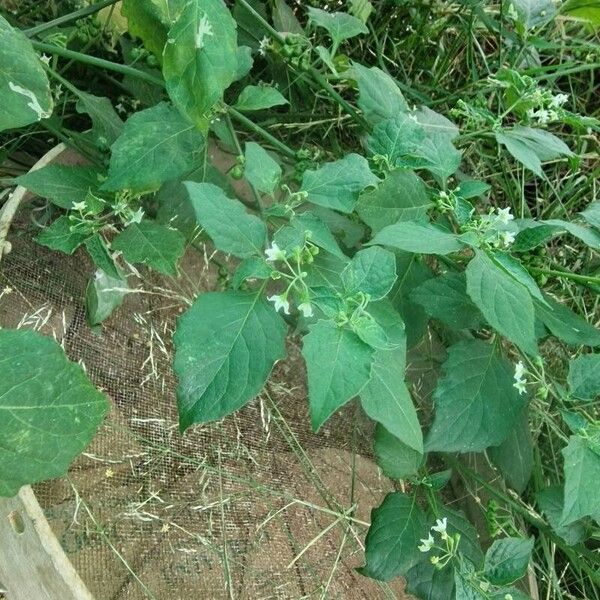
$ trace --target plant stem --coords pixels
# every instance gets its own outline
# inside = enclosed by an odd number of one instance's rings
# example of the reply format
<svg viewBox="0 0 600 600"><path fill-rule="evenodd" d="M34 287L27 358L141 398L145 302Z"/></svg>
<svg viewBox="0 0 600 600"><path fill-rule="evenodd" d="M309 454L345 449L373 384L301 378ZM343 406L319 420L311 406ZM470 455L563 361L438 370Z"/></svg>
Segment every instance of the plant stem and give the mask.
<svg viewBox="0 0 600 600"><path fill-rule="evenodd" d="M154 84L158 86L164 87L164 81L152 75L129 66L99 58L57 46L33 40L32 44L34 48L40 51L54 54L86 64L138 78Z"/></svg>
<svg viewBox="0 0 600 600"><path fill-rule="evenodd" d="M32 37L47 30L95 13L108 6L116 4L119 0L104 0L96 4L84 7L80 9L47 22L25 30L22 32L28 37Z"/></svg>
<svg viewBox="0 0 600 600"><path fill-rule="evenodd" d="M550 269L534 267L529 267L529 270L539 273L572 280L583 284L587 284L600 285L600 277L597 277L567 272Z"/></svg>

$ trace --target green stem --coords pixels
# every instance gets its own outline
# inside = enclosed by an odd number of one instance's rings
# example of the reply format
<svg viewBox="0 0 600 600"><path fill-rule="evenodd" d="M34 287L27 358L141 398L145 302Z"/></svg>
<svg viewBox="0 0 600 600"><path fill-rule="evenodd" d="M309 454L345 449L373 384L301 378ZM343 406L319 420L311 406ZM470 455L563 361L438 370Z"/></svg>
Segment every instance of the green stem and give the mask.
<svg viewBox="0 0 600 600"><path fill-rule="evenodd" d="M27 37L31 37L50 29L95 13L108 6L116 4L119 0L104 0L96 4L85 7L47 22L25 30L23 32Z"/></svg>
<svg viewBox="0 0 600 600"><path fill-rule="evenodd" d="M542 274L550 275L561 278L568 279L575 281L579 283L586 284L600 285L600 278L586 275L583 275L550 269L534 267L529 267L529 270Z"/></svg>
<svg viewBox="0 0 600 600"><path fill-rule="evenodd" d="M152 75L131 67L71 50L54 45L32 40L33 47L39 51L54 54L86 64L141 79L158 86L164 87L164 81Z"/></svg>
<svg viewBox="0 0 600 600"><path fill-rule="evenodd" d="M244 7L251 16L267 31L272 38L276 40L281 44L285 44L285 37L268 23L246 0L238 0L239 4Z"/></svg>

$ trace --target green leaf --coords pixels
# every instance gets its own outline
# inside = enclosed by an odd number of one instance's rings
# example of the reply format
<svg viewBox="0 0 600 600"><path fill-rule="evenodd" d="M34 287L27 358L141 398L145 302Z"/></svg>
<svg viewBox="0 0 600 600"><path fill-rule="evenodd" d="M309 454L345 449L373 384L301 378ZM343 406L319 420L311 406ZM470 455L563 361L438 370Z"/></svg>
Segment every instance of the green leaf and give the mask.
<svg viewBox="0 0 600 600"><path fill-rule="evenodd" d="M565 481L564 492L564 504L560 522L561 525L568 525L586 516L590 516L596 519L600 518L600 496L598 492L598 481L600 481L600 430L596 428L589 432L585 438L579 435L570 436L568 446L563 449Z"/></svg>
<svg viewBox="0 0 600 600"><path fill-rule="evenodd" d="M506 440L499 446L490 448L488 452L492 461L499 469L509 486L520 494L524 491L531 477L534 462L533 449L527 410L524 410L511 430Z"/></svg>
<svg viewBox="0 0 600 600"><path fill-rule="evenodd" d="M389 164L394 167L406 166L404 158L415 155L424 142L426 135L424 128L417 122L416 117L412 118L406 113L399 113L390 119L377 123L367 141L368 152L373 156L386 156Z"/></svg>
<svg viewBox="0 0 600 600"><path fill-rule="evenodd" d="M542 221L543 224L549 225L554 227L561 232L565 231L584 242L588 246L596 250L600 250L600 234L594 230L584 226L557 219Z"/></svg>
<svg viewBox="0 0 600 600"><path fill-rule="evenodd" d="M378 185L379 179L370 171L368 162L363 156L352 153L347 155L342 159L322 165L319 169L305 171L302 180L301 190L307 192L309 202L345 213L351 213L355 206L359 195L366 187Z"/></svg>
<svg viewBox="0 0 600 600"><path fill-rule="evenodd" d="M304 235L308 230L310 232L309 241L342 260L346 260L346 257L339 247L338 243L328 227L323 220L310 212L306 212L295 215L290 222L290 226Z"/></svg>
<svg viewBox="0 0 600 600"><path fill-rule="evenodd" d="M274 0L274 4L272 14L274 25L277 31L298 34L303 34L303 30L301 25L295 15L292 9L286 4L285 0Z"/></svg>
<svg viewBox="0 0 600 600"><path fill-rule="evenodd" d="M493 261L508 273L516 281L526 287L532 297L543 303L546 302L537 284L533 278L520 262L507 253L499 251L494 251L489 255Z"/></svg>
<svg viewBox="0 0 600 600"><path fill-rule="evenodd" d="M84 242L87 250L95 265L109 276L116 279L121 277L121 274L108 250L107 246L102 238L98 233L89 238Z"/></svg>
<svg viewBox="0 0 600 600"><path fill-rule="evenodd" d="M519 231L511 248L512 252L526 252L538 246L553 237L556 233L556 228L549 225L540 224L538 226L532 227L528 227Z"/></svg>
<svg viewBox="0 0 600 600"><path fill-rule="evenodd" d="M318 321L304 338L302 353L307 367L310 410L313 430L317 431L333 413L351 399L359 394L369 380L371 372L371 365L373 358L373 350L358 338L356 334L329 321Z"/></svg>
<svg viewBox="0 0 600 600"><path fill-rule="evenodd" d="M374 451L377 459L377 463L387 477L394 479L404 479L413 475L417 472L423 461L423 453L417 451L404 443L392 434L380 423L378 423L375 431L374 444Z"/></svg>
<svg viewBox="0 0 600 600"><path fill-rule="evenodd" d="M274 87L265 84L257 86L249 85L244 88L233 106L240 111L253 111L262 110L276 106L284 105L289 103L283 95Z"/></svg>
<svg viewBox="0 0 600 600"><path fill-rule="evenodd" d="M521 126L516 126L510 129L505 129L501 132L497 132L495 136L498 143L504 145L510 154L525 166L539 176L543 176L541 165L542 161L549 161L564 156L573 156L572 152L565 143L548 131Z"/></svg>
<svg viewBox="0 0 600 600"><path fill-rule="evenodd" d="M400 221L412 221L419 222L426 221L427 211L432 205L427 193L427 189L422 179L412 171L402 170L393 170L376 189L367 191L360 196L356 211L364 222L376 233L388 225Z"/></svg>
<svg viewBox="0 0 600 600"><path fill-rule="evenodd" d="M480 452L491 446L497 446L506 440L522 411L524 402L513 385L514 368L510 362L500 355L493 345L479 340L458 342L449 348L448 357L443 366L443 375L440 379L434 394L435 408L435 418L427 437L426 451L459 452Z"/></svg>
<svg viewBox="0 0 600 600"><path fill-rule="evenodd" d="M317 8L308 7L309 20L316 25L327 30L335 46L339 45L343 41L361 34L367 34L368 30L364 23L359 19L349 14L341 12L336 12L330 13Z"/></svg>
<svg viewBox="0 0 600 600"><path fill-rule="evenodd" d="M388 246L412 253L445 255L462 250L464 246L457 235L429 223L420 223L412 221L402 221L387 226L377 233L369 243Z"/></svg>
<svg viewBox="0 0 600 600"><path fill-rule="evenodd" d="M418 547L421 538L426 537L428 526L425 516L417 504L416 496L410 497L399 492L394 492L387 495L382 504L371 511L371 523L365 542L365 555L366 565L357 570L363 575L382 581L388 581L400 575L405 575L407 571L416 565L421 557Z"/></svg>
<svg viewBox="0 0 600 600"><path fill-rule="evenodd" d="M252 49L248 46L238 46L237 51L237 66L236 73L234 81L238 81L242 79L247 76L250 72L253 66L254 62L252 55Z"/></svg>
<svg viewBox="0 0 600 600"><path fill-rule="evenodd" d="M321 287L331 288L337 291L341 292L343 288L341 278L341 274L349 261L347 258L343 259L328 252L321 251L315 258L313 263L307 266L306 270L307 274L305 282L310 288Z"/></svg>
<svg viewBox="0 0 600 600"><path fill-rule="evenodd" d="M368 293L372 300L378 300L384 297L391 289L396 279L396 270L395 257L393 253L375 246L357 252L342 273L342 279L347 295L354 295L359 292Z"/></svg>
<svg viewBox="0 0 600 600"><path fill-rule="evenodd" d="M0 55L2 59L0 65L0 90L3 105L0 114L0 132L8 129L22 127L49 117L53 109L53 102L49 82L38 56L27 37L18 29L11 27L7 20L0 15Z"/></svg>
<svg viewBox="0 0 600 600"><path fill-rule="evenodd" d="M568 382L571 395L584 400L593 400L596 396L600 396L600 354L584 354L570 361L569 365Z"/></svg>
<svg viewBox="0 0 600 600"><path fill-rule="evenodd" d="M594 201L587 206L585 210L581 212L582 217L592 226L600 230L600 201ZM600 3L599 5L599 13L600 11Z"/></svg>
<svg viewBox="0 0 600 600"><path fill-rule="evenodd" d="M78 98L76 109L79 114L83 113L88 114L93 124L92 133L97 144L102 148L112 145L120 135L123 129L123 122L113 107L111 101L105 97L100 97L78 90L76 94Z"/></svg>
<svg viewBox="0 0 600 600"><path fill-rule="evenodd" d="M391 119L404 112L408 111L408 106L405 99L394 80L383 71L376 67L368 68L358 63L352 63L351 75L358 83L359 96L357 104L362 111L365 118L370 124L374 125L381 121Z"/></svg>
<svg viewBox="0 0 600 600"><path fill-rule="evenodd" d="M568 0L560 6L561 13L573 18L589 22L594 27L600 27L600 2L597 0Z"/></svg>
<svg viewBox="0 0 600 600"><path fill-rule="evenodd" d="M520 21L527 30L541 25L551 20L557 12L557 3L552 0L510 0L515 8Z"/></svg>
<svg viewBox="0 0 600 600"><path fill-rule="evenodd" d="M227 292L205 293L199 296L191 307L179 318L174 339L175 349L174 369L179 381L177 391L180 426L183 431L192 424L217 420L240 408L260 392L270 373L275 362L285 357L285 344L286 324L262 296L262 290L257 293Z"/></svg>
<svg viewBox="0 0 600 600"><path fill-rule="evenodd" d="M430 316L455 329L476 329L481 327L483 318L478 308L473 304L466 291L466 279L464 273L447 272L441 276L427 280L412 291L410 297L413 301L422 306Z"/></svg>
<svg viewBox="0 0 600 600"><path fill-rule="evenodd" d="M74 229L68 216L64 215L57 219L37 236L36 241L41 244L49 248L63 252L67 254L71 254L91 235L86 231Z"/></svg>
<svg viewBox="0 0 600 600"><path fill-rule="evenodd" d="M248 213L241 202L227 197L221 188L209 183L185 182L198 222L204 228L219 250L241 258L245 258L254 255L262 255L266 239L267 231L265 224L257 217Z"/></svg>
<svg viewBox="0 0 600 600"><path fill-rule="evenodd" d="M369 0L350 0L350 13L357 17L365 24L371 14L375 9Z"/></svg>
<svg viewBox="0 0 600 600"><path fill-rule="evenodd" d="M169 32L163 55L163 73L168 94L182 114L202 130L207 130L211 112L216 103L222 100L224 92L237 77L238 61L236 23L222 0L205 0L188 2Z"/></svg>
<svg viewBox="0 0 600 600"><path fill-rule="evenodd" d="M422 106L412 112L428 134L437 134L445 136L450 142L459 135L459 128L452 122L443 115L425 106ZM490 187L482 182L478 182L487 190ZM461 193L462 191L463 182L461 182ZM467 197L462 192L463 197Z"/></svg>
<svg viewBox="0 0 600 600"><path fill-rule="evenodd" d="M100 184L101 173L96 167L88 166L71 166L56 164L50 164L40 169L34 170L17 178L16 182L41 197L49 199L56 205L65 209L71 209L74 203L83 201L89 191L97 190Z"/></svg>
<svg viewBox="0 0 600 600"><path fill-rule="evenodd" d="M63 350L54 340L29 330L0 329L0 355L3 363L0 383L0 496L13 496L24 485L62 476L66 473L68 466L89 444L108 409L108 403L105 397L95 389L80 366L67 360Z"/></svg>
<svg viewBox="0 0 600 600"><path fill-rule="evenodd" d="M99 324L106 319L122 304L124 299L128 292L128 287L127 280L122 277L114 278L108 275L103 270L97 270L95 274L89 281L86 291L86 314L90 325L94 326Z"/></svg>
<svg viewBox="0 0 600 600"><path fill-rule="evenodd" d="M544 294L547 306L535 301L535 309L536 315L550 331L555 336L565 342L572 345L586 345L594 347L600 345L600 331L591 325L581 317L576 314L563 304L556 301L548 295Z"/></svg>
<svg viewBox="0 0 600 600"><path fill-rule="evenodd" d="M453 567L448 565L440 570L433 566L428 557L424 557L419 563L406 572L405 576L406 582L406 592L418 598L422 598L428 600L448 600L448 598L454 598L454 571Z"/></svg>
<svg viewBox="0 0 600 600"><path fill-rule="evenodd" d="M554 485L539 491L536 496L539 507L546 517L555 532L570 546L574 545L584 540L586 536L586 529L583 521L576 521L567 525L561 525L561 516L564 504L564 490L562 486L558 485Z"/></svg>
<svg viewBox="0 0 600 600"><path fill-rule="evenodd" d="M446 133L431 133L430 131L423 141L419 146L411 159L406 161L406 164L415 168L422 168L428 170L441 186L445 183L447 179L457 171L460 165L462 157L462 153L458 150L454 146Z"/></svg>
<svg viewBox="0 0 600 600"><path fill-rule="evenodd" d="M254 142L246 142L245 147L245 162L244 175L248 182L259 192L272 195L278 184L282 174L282 170L278 163L271 156L271 155L258 144Z"/></svg>
<svg viewBox="0 0 600 600"><path fill-rule="evenodd" d="M201 156L204 146L204 138L173 109L167 103L161 103L153 107L133 114L125 123L122 134L112 146L108 177L102 186L103 190L113 191L128 189L138 192L155 190L163 183L186 175L196 167Z"/></svg>
<svg viewBox="0 0 600 600"><path fill-rule="evenodd" d="M512 583L524 576L527 570L534 544L534 538L525 539L525 538L508 537L496 540L487 551L485 556L484 571L484 575L493 585L504 585Z"/></svg>
<svg viewBox="0 0 600 600"><path fill-rule="evenodd" d="M122 251L124 259L131 263L139 263L144 264L166 275L177 275L177 263L183 254L185 247L185 238L181 233L157 222L149 220L143 220L139 223L131 223L112 241L112 249Z"/></svg>
<svg viewBox="0 0 600 600"><path fill-rule="evenodd" d="M237 289L247 280L261 279L262 280L271 278L272 268L267 264L263 257L252 256L241 261L232 278L232 288Z"/></svg>
<svg viewBox="0 0 600 600"><path fill-rule="evenodd" d="M481 311L489 324L514 343L523 351L535 357L538 353L534 329L535 316L533 303L529 291L498 265L483 251L476 251L475 256L466 268L467 292L475 304Z"/></svg>

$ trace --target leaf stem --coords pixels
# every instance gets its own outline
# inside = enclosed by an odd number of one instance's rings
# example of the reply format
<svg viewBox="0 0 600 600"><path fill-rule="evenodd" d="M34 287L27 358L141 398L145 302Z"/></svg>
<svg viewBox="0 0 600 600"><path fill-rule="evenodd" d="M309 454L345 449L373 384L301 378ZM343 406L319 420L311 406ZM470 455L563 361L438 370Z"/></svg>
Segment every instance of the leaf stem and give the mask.
<svg viewBox="0 0 600 600"><path fill-rule="evenodd" d="M539 273L572 280L579 283L586 284L600 285L600 277L597 277L573 273L551 269L533 267L529 267L529 270Z"/></svg>
<svg viewBox="0 0 600 600"><path fill-rule="evenodd" d="M50 29L95 13L108 6L116 4L119 0L104 0L101 2L88 6L82 8L66 15L61 16L55 19L41 24L25 30L23 32L27 37L31 37Z"/></svg>

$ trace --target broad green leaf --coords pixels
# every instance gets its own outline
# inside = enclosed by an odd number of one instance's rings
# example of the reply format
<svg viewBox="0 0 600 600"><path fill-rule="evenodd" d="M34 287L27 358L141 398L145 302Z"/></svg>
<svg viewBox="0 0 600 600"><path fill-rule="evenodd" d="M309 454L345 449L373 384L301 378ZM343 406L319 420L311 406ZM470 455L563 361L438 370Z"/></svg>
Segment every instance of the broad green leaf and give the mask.
<svg viewBox="0 0 600 600"><path fill-rule="evenodd" d="M600 429L594 427L585 438L579 435L570 436L568 446L563 449L565 481L564 492L564 504L560 522L561 525L568 525L586 516L590 516L596 519L600 518L600 494L598 494L598 481L600 481Z"/></svg>
<svg viewBox="0 0 600 600"><path fill-rule="evenodd" d="M424 254L435 254L444 255L460 251L465 247L455 234L429 223L422 223L411 221L402 221L385 227L375 235L369 244L377 244L391 247L408 252Z"/></svg>
<svg viewBox="0 0 600 600"><path fill-rule="evenodd" d="M380 247L374 246L357 252L342 273L342 279L347 295L354 295L359 292L367 293L372 300L378 300L384 297L392 288L396 279L396 267L394 254Z"/></svg>
<svg viewBox="0 0 600 600"><path fill-rule="evenodd" d="M245 281L259 279L263 280L271 278L272 269L266 262L264 258L256 256L252 256L241 261L232 278L232 287L237 290Z"/></svg>
<svg viewBox="0 0 600 600"><path fill-rule="evenodd" d="M130 189L137 192L151 191L156 189L163 183L186 175L196 167L202 154L204 143L203 137L168 104L161 103L155 106L133 114L126 122L121 135L112 146L108 177L102 186L103 190L115 191L123 189Z"/></svg>
<svg viewBox="0 0 600 600"><path fill-rule="evenodd" d="M557 219L542 221L542 223L555 227L559 231L565 231L576 237L595 250L600 250L600 233L594 230L584 226Z"/></svg>
<svg viewBox="0 0 600 600"><path fill-rule="evenodd" d="M568 0L560 6L561 13L573 18L589 22L594 27L600 27L600 2L597 0Z"/></svg>
<svg viewBox="0 0 600 600"><path fill-rule="evenodd" d="M305 245L305 236L304 232L299 231L289 226L285 226L276 231L273 237L273 241L280 249L285 251L289 255L290 255L299 250Z"/></svg>
<svg viewBox="0 0 600 600"><path fill-rule="evenodd" d="M358 338L356 334L329 321L318 321L304 338L302 353L307 367L310 410L313 430L317 431L333 413L351 399L359 394L369 380L371 373L371 365L373 358L373 350Z"/></svg>
<svg viewBox="0 0 600 600"><path fill-rule="evenodd" d="M68 360L60 346L52 339L29 330L0 329L0 355L3 362L0 383L0 496L14 496L21 486L65 475L69 465L89 444L108 409L108 401L91 383L80 366Z"/></svg>
<svg viewBox="0 0 600 600"><path fill-rule="evenodd" d="M596 228L600 230L600 201L594 201L587 206L585 210L581 212L582 217L591 225ZM600 11L600 3L599 5L599 13Z"/></svg>
<svg viewBox="0 0 600 600"><path fill-rule="evenodd" d="M360 394L361 402L364 410L370 418L382 424L387 431L407 446L419 454L423 454L423 438L416 411L409 392L404 381L404 361L398 350L378 350L375 354L371 374L371 378Z"/></svg>
<svg viewBox="0 0 600 600"><path fill-rule="evenodd" d="M594 347L600 345L600 331L571 310L563 304L558 302L548 295L544 294L547 306L535 301L535 309L536 315L550 331L555 336L565 342L572 345L586 345Z"/></svg>
<svg viewBox="0 0 600 600"><path fill-rule="evenodd" d="M252 55L252 48L245 46L238 46L237 51L237 65L235 77L234 81L238 81L242 79L247 76L250 72L253 66L254 62Z"/></svg>
<svg viewBox="0 0 600 600"><path fill-rule="evenodd" d="M417 120L429 134L439 134L447 137L450 141L456 138L459 134L459 128L451 121L441 114L425 106L421 106L412 113L417 119ZM486 183L478 182L481 184L489 188ZM461 191L463 184L461 181Z"/></svg>
<svg viewBox="0 0 600 600"><path fill-rule="evenodd" d="M259 192L272 195L282 175L282 170L278 163L271 156L271 155L258 144L254 142L246 142L245 147L245 160L244 175L248 182Z"/></svg>
<svg viewBox="0 0 600 600"><path fill-rule="evenodd" d="M484 577L494 585L506 585L514 582L524 576L527 570L534 544L534 538L525 539L525 538L508 537L496 540L487 551L485 556L484 571Z"/></svg>
<svg viewBox="0 0 600 600"><path fill-rule="evenodd" d="M350 0L350 13L361 20L365 24L371 14L375 9L369 0Z"/></svg>
<svg viewBox="0 0 600 600"><path fill-rule="evenodd" d="M454 571L452 566L448 565L441 570L432 565L428 555L424 555L419 563L406 572L405 576L406 582L406 592L420 599L433 600L448 600L448 598L454 598Z"/></svg>
<svg viewBox="0 0 600 600"><path fill-rule="evenodd" d="M385 329L369 314L364 314L354 317L349 324L351 329L355 332L362 341L377 350L388 350L396 348L397 344L389 338Z"/></svg>
<svg viewBox="0 0 600 600"><path fill-rule="evenodd" d="M418 254L397 252L397 269L398 277L395 285L389 295L389 299L401 315L405 324L408 347L412 347L421 340L427 328L428 318L423 307L411 300L410 295L416 287L433 277L433 273Z"/></svg>
<svg viewBox="0 0 600 600"><path fill-rule="evenodd" d="M564 491L562 486L556 485L544 489L537 493L536 497L539 507L546 517L555 532L571 546L581 542L586 536L586 529L583 521L576 521L567 525L561 525L560 521L564 503Z"/></svg>
<svg viewBox="0 0 600 600"><path fill-rule="evenodd" d="M166 275L177 275L177 263L183 254L185 247L185 238L181 233L162 224L149 220L143 220L139 223L131 223L112 241L112 248L122 252L124 259L131 263L144 264Z"/></svg>
<svg viewBox="0 0 600 600"><path fill-rule="evenodd" d="M425 129L413 118L406 113L399 113L390 119L377 123L367 141L367 146L371 156L385 156L389 164L393 167L407 166L404 159L408 156L414 156L422 145L426 137Z"/></svg>
<svg viewBox="0 0 600 600"><path fill-rule="evenodd" d="M476 329L481 327L483 318L478 308L473 304L466 291L466 279L464 273L448 272L438 277L429 279L417 287L411 292L410 297L413 301L422 306L430 316L455 329Z"/></svg>
<svg viewBox="0 0 600 600"><path fill-rule="evenodd" d="M514 367L493 345L479 340L457 342L448 349L448 357L443 366L443 375L438 382L434 395L435 409L435 418L427 437L425 449L429 451L454 452L480 452L491 446L497 446L506 440L520 415L525 402L513 386Z"/></svg>
<svg viewBox="0 0 600 600"><path fill-rule="evenodd" d="M439 517L438 517L428 512L428 521L432 522L437 518L447 518L447 533L450 535L460 534L460 538L458 548L461 554L465 557L477 568L483 567L484 557L480 544L478 531L465 515L462 511L458 511L452 510L445 505L438 506Z"/></svg>
<svg viewBox="0 0 600 600"><path fill-rule="evenodd" d="M339 247L338 243L328 227L322 219L310 212L305 212L295 215L290 221L290 226L302 233L311 232L308 237L309 241L337 257L346 261L346 257Z"/></svg>
<svg viewBox="0 0 600 600"><path fill-rule="evenodd" d="M565 156L573 156L572 152L565 143L548 131L521 126L516 126L510 129L505 129L501 132L497 132L495 136L498 143L504 145L510 154L525 166L539 176L543 177L542 162Z"/></svg>
<svg viewBox="0 0 600 600"><path fill-rule="evenodd" d="M339 45L343 41L361 34L367 34L368 30L364 23L359 19L349 14L341 12L335 12L331 13L317 8L308 7L309 20L316 25L327 30L335 46Z"/></svg>
<svg viewBox="0 0 600 600"><path fill-rule="evenodd" d="M462 157L462 153L457 150L446 133L433 133L429 132L423 141L415 151L414 156L406 159L405 164L414 168L422 168L428 170L434 177L440 185L444 185L447 179L457 171L460 165Z"/></svg>
<svg viewBox="0 0 600 600"><path fill-rule="evenodd" d="M465 180L459 182L459 186L455 190L458 195L464 199L470 199L482 196L490 190L491 186L483 181L473 180Z"/></svg>
<svg viewBox="0 0 600 600"><path fill-rule="evenodd" d="M267 85L261 85L257 86L249 85L244 88L233 106L240 111L255 111L288 104L286 98L274 87Z"/></svg>
<svg viewBox="0 0 600 600"><path fill-rule="evenodd" d="M76 93L78 98L76 109L79 114L84 113L89 115L93 125L92 132L95 140L98 145L103 148L112 145L120 135L123 129L123 122L113 107L111 101L105 97L100 97L78 90Z"/></svg>
<svg viewBox="0 0 600 600"><path fill-rule="evenodd" d="M313 263L306 267L307 276L305 280L306 284L310 287L322 287L331 288L340 292L343 290L341 274L349 261L347 258L343 259L329 252L321 251L315 258Z"/></svg>
<svg viewBox="0 0 600 600"><path fill-rule="evenodd" d="M382 581L388 581L400 575L405 575L407 571L416 565L422 556L418 549L420 539L426 537L428 526L425 515L419 507L415 496L410 497L399 492L394 492L387 495L382 504L371 511L371 524L365 541L365 556L366 564L357 570L363 575Z"/></svg>
<svg viewBox="0 0 600 600"><path fill-rule="evenodd" d="M310 212L315 215L323 221L338 240L347 248L354 248L364 239L366 232L366 227L360 221L325 207L315 206L311 207Z"/></svg>
<svg viewBox="0 0 600 600"><path fill-rule="evenodd" d="M21 127L37 122L50 116L53 109L53 103L49 82L38 56L27 37L18 29L11 27L7 20L0 15L0 92L2 99L2 109L0 113L0 131Z"/></svg>
<svg viewBox="0 0 600 600"><path fill-rule="evenodd" d="M64 215L57 219L37 236L36 241L41 244L49 248L63 252L67 254L71 254L89 237L90 233L73 227L68 216Z"/></svg>
<svg viewBox="0 0 600 600"><path fill-rule="evenodd" d="M308 201L318 205L345 213L351 213L355 206L359 195L366 187L378 185L379 179L370 171L368 162L363 156L352 153L347 155L342 159L322 165L319 169L306 171L303 176L301 190L308 193Z"/></svg>
<svg viewBox="0 0 600 600"><path fill-rule="evenodd" d="M111 277L101 270L97 270L90 280L86 290L86 314L90 325L94 326L99 324L106 319L122 304L124 299L128 292L128 286L127 281L124 277L115 278Z"/></svg>
<svg viewBox="0 0 600 600"><path fill-rule="evenodd" d="M600 395L600 354L585 354L571 360L569 364L568 381L570 393L573 397L588 400L592 400Z"/></svg>
<svg viewBox="0 0 600 600"><path fill-rule="evenodd" d="M266 240L267 230L265 224L257 217L248 213L242 202L227 197L221 188L209 183L185 182L198 222L204 228L219 250L243 258L253 255L262 255Z"/></svg>
<svg viewBox="0 0 600 600"><path fill-rule="evenodd" d="M475 256L466 268L467 292L475 304L479 308L490 325L514 343L523 351L535 357L538 353L534 329L535 316L533 303L529 291L498 265L483 251L476 251Z"/></svg>
<svg viewBox="0 0 600 600"><path fill-rule="evenodd" d="M461 561L455 566L454 573L454 581L455 587L454 600L488 600L477 580L477 576L473 565L467 561Z"/></svg>
<svg viewBox="0 0 600 600"><path fill-rule="evenodd" d="M537 284L533 278L520 262L507 253L499 251L495 251L490 254L491 259L513 278L527 288L531 296L540 302L545 303L545 300Z"/></svg>
<svg viewBox="0 0 600 600"><path fill-rule="evenodd" d="M499 469L509 486L520 494L524 491L531 477L534 463L533 448L527 411L524 410L514 425L505 441L500 446L489 448L488 452L492 461Z"/></svg>
<svg viewBox="0 0 600 600"><path fill-rule="evenodd" d="M510 0L512 4L515 8L520 21L527 30L541 25L551 20L557 12L557 3L552 0Z"/></svg>
<svg viewBox="0 0 600 600"><path fill-rule="evenodd" d="M236 23L222 0L203 0L202 2L192 1L187 3L169 32L163 55L163 73L168 94L182 114L203 131L207 129L212 109L223 97L223 93L236 78L238 66Z"/></svg>
<svg viewBox="0 0 600 600"><path fill-rule="evenodd" d="M107 275L116 279L122 277L103 239L99 234L96 234L85 241L86 248L95 265Z"/></svg>
<svg viewBox="0 0 600 600"><path fill-rule="evenodd" d="M374 125L381 121L392 119L401 113L408 111L408 106L400 90L393 79L383 71L376 67L368 68L358 63L353 63L351 74L358 84L359 96L357 104L362 111L365 118L370 124Z"/></svg>
<svg viewBox="0 0 600 600"><path fill-rule="evenodd" d="M422 179L412 171L402 170L394 170L382 181L378 187L362 194L356 207L356 211L364 222L376 233L388 225L400 221L413 221L417 222L426 221L427 211L432 205L427 193L427 189Z"/></svg>
<svg viewBox="0 0 600 600"><path fill-rule="evenodd" d="M277 31L298 34L303 34L303 30L301 25L295 15L293 11L284 0L274 0L274 4L272 14L274 25Z"/></svg>
<svg viewBox="0 0 600 600"><path fill-rule="evenodd" d="M65 209L71 209L74 203L83 201L90 190L97 190L100 184L101 173L96 167L88 166L71 166L56 164L50 164L40 169L34 170L17 178L16 182L39 196L48 199L58 206Z"/></svg>
<svg viewBox="0 0 600 600"><path fill-rule="evenodd" d="M179 381L177 392L180 426L183 431L192 424L217 420L240 408L260 392L270 373L275 362L285 357L285 343L286 325L270 304L262 298L262 290L257 293L228 292L205 293L199 296L190 309L179 318L174 339L175 349L174 369Z"/></svg>
<svg viewBox="0 0 600 600"><path fill-rule="evenodd" d="M516 252L526 252L534 248L547 241L557 234L556 228L550 225L545 225L539 222L538 226L532 227L528 227L519 231L515 238L515 241L511 247L511 251Z"/></svg>
<svg viewBox="0 0 600 600"><path fill-rule="evenodd" d="M417 472L423 461L423 453L417 451L404 443L392 434L380 423L378 423L375 431L374 442L374 450L378 465L386 476L395 479L404 479L413 475Z"/></svg>

